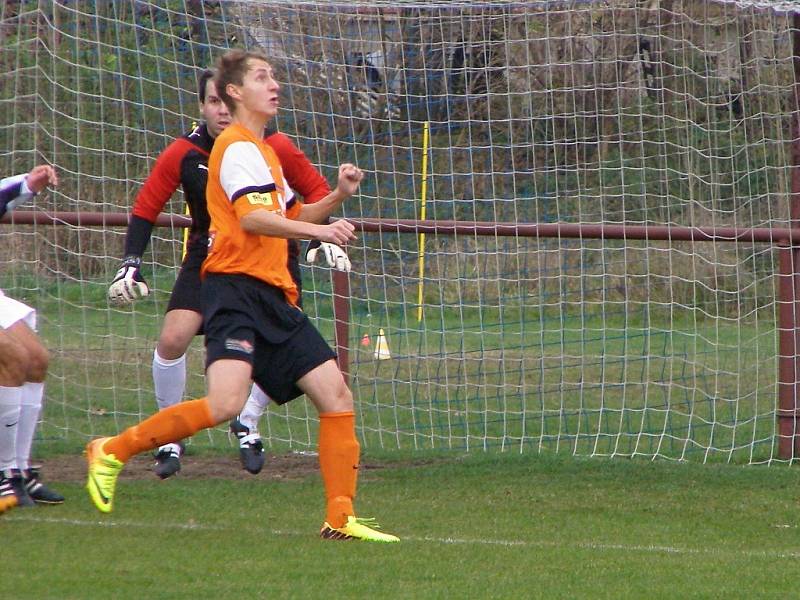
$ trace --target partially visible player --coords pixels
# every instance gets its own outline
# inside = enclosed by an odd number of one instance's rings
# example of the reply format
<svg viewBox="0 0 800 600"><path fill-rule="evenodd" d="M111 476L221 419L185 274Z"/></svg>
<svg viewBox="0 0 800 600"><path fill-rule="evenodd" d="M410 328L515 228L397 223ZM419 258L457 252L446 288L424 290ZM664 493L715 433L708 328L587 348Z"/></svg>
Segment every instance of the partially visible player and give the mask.
<svg viewBox="0 0 800 600"><path fill-rule="evenodd" d="M36 333L36 310L7 296L0 289L0 514L16 506L30 506L36 504L59 504L64 502L64 497L45 486L40 480L39 469L30 465L31 448L42 405L45 381L50 356ZM34 168L28 173L0 180L0 218L47 187L58 183L56 171L52 166L42 165Z"/></svg>
<svg viewBox="0 0 800 600"><path fill-rule="evenodd" d="M353 397L334 359L335 354L297 305L299 295L288 269L287 239L310 238L341 245L355 238L353 225L343 219L326 225L329 215L357 190L364 174L352 164L340 165L336 188L316 204L303 205L283 177L277 154L263 141L263 127L278 113L280 88L264 55L232 49L218 60L217 90L233 116L232 124L220 135L210 156L207 196L211 218L209 255L203 265L203 309L207 359L207 397L177 404L154 415L114 437L95 439L87 445L88 472L87 489L94 504L102 513L112 511L117 478L127 460L134 455L164 443L181 439L237 415L246 401L251 379L264 389L276 403L283 404L305 393L319 412L319 459L326 500L326 517L319 534L323 539L398 542L398 537L378 531L372 521L355 517L354 505L361 448L356 437Z"/></svg>
<svg viewBox="0 0 800 600"><path fill-rule="evenodd" d="M200 267L207 254L209 218L206 202L207 163L215 138L230 124L231 115L217 93L211 70L203 70L198 81L199 106L204 122L174 141L161 153L136 198L127 231L123 261L109 289L109 299L119 303L130 302L149 293L147 284L140 271L141 259L149 242L154 222L178 187L182 187L192 220L184 259L174 286L153 358L152 369L156 400L160 410L175 405L183 399L186 381L186 352L194 337L201 332L202 318L200 302ZM287 182L303 196L306 203L314 203L330 193L328 183L290 139L273 128L265 131L265 140L275 151L281 161ZM258 422L270 399L257 386L253 386L248 401L241 414L230 422L230 430L239 440L241 465L252 474L260 473L264 463L263 446L258 430ZM156 451L154 471L160 478L167 478L179 471L183 444L178 442L163 445ZM349 270L350 265L343 248L325 243L323 249L328 264L342 270ZM289 269L299 288L301 283L297 241L291 240L289 246ZM313 261L315 251L312 245L308 258Z"/></svg>

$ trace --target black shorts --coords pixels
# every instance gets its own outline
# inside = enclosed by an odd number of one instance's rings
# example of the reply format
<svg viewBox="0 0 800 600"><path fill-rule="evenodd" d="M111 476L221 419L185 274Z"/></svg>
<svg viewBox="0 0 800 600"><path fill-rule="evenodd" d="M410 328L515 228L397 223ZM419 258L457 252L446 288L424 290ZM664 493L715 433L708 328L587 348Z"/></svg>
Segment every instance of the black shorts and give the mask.
<svg viewBox="0 0 800 600"><path fill-rule="evenodd" d="M186 256L180 270L172 291L166 312L177 309L190 310L202 314L201 299L201 279L200 274L202 263L206 257L206 253L194 253L190 251ZM302 279L299 261L299 248L296 240L289 240L289 257L287 266L290 274L298 289L298 304L302 309Z"/></svg>
<svg viewBox="0 0 800 600"><path fill-rule="evenodd" d="M247 362L253 366L252 379L278 404L283 404L302 394L295 382L318 366L337 356L302 311L287 302L282 290L251 277L243 275L208 274L202 286L202 294L207 366L220 359L235 359Z"/></svg>
<svg viewBox="0 0 800 600"><path fill-rule="evenodd" d="M193 311L202 314L200 269L206 256L203 254L188 252L181 266L168 303L167 312L178 309Z"/></svg>

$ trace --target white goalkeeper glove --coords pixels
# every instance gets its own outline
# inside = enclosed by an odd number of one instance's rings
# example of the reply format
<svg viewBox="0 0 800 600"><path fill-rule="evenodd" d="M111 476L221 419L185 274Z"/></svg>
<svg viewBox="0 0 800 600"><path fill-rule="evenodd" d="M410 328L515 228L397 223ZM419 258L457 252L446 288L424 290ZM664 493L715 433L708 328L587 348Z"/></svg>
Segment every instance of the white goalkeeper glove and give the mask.
<svg viewBox="0 0 800 600"><path fill-rule="evenodd" d="M108 297L111 302L118 304L126 304L149 294L149 288L140 271L141 258L137 256L129 256L125 257L110 286L108 292Z"/></svg>
<svg viewBox="0 0 800 600"><path fill-rule="evenodd" d="M351 263L344 249L340 246L336 244L317 240L311 240L307 246L305 255L307 263L314 263L317 255L320 249L323 253L328 266L343 272L350 272L351 268Z"/></svg>

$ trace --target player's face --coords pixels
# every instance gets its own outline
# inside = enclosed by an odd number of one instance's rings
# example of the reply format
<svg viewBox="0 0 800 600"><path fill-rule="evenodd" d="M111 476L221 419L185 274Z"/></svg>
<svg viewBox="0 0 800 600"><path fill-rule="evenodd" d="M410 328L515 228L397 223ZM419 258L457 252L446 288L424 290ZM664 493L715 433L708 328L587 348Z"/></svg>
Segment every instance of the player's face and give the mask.
<svg viewBox="0 0 800 600"><path fill-rule="evenodd" d="M210 135L215 138L231 123L231 114L223 101L218 96L216 87L213 79L209 79L206 84L206 93L205 102L200 104L201 112L206 123Z"/></svg>
<svg viewBox="0 0 800 600"><path fill-rule="evenodd" d="M272 67L265 61L251 58L248 62L249 68L243 79L243 84L239 88L241 95L243 106L253 112L265 115L270 118L274 117L278 111L280 86L274 78Z"/></svg>

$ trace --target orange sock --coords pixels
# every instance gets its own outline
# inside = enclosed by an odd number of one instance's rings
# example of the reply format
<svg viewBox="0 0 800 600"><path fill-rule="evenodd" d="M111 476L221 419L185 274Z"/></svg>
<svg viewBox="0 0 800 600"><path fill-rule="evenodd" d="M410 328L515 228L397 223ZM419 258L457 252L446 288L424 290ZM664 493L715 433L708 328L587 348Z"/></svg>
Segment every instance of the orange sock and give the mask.
<svg viewBox="0 0 800 600"><path fill-rule="evenodd" d="M319 460L327 499L326 522L336 529L345 524L348 516L354 515L353 502L356 492L360 447L355 435L355 417L353 412L344 412L340 413L320 413L319 446Z"/></svg>
<svg viewBox="0 0 800 600"><path fill-rule="evenodd" d="M103 447L104 452L115 455L118 460L125 462L138 453L189 437L198 431L212 426L216 424L212 418L206 397L196 400L183 402L160 411L136 425L127 429L120 434L107 440Z"/></svg>

